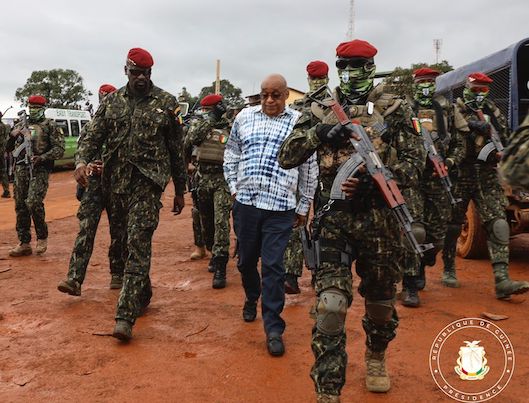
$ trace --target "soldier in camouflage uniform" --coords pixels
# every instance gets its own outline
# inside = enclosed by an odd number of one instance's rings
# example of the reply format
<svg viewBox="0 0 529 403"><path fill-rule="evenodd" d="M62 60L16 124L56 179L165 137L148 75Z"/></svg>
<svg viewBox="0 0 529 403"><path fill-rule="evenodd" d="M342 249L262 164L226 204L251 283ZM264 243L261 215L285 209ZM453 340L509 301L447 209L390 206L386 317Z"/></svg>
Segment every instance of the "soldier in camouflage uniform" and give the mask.
<svg viewBox="0 0 529 403"><path fill-rule="evenodd" d="M313 236L320 242L320 258L316 272L316 322L312 332L312 348L315 358L311 373L318 396L318 402L338 402L345 379L347 364L345 321L347 310L353 299L351 265L356 259L356 271L361 280L358 289L365 300L365 312L363 326L366 333L366 387L373 392L387 392L391 386L385 363L385 351L390 341L395 337L398 320L395 304L396 283L402 279L400 263L403 252L403 242L397 222L369 176L360 174L360 178L349 178L341 188L354 199L330 203L318 209L313 224ZM378 52L370 43L360 40L354 40L337 46L337 62L340 85L336 90L336 97L350 117L364 126L384 163L395 175L402 189L417 185L419 173L424 169L425 158L420 143L420 138L411 126L411 110L400 97L387 93L381 85L373 87L375 68L373 56ZM331 186L341 163L345 162L355 151L348 139L351 135L326 108L313 104L312 111L301 116L293 132L283 144L278 158L282 167L289 168L299 165L317 151L320 171L320 204L329 200Z"/></svg>
<svg viewBox="0 0 529 403"><path fill-rule="evenodd" d="M487 234L487 243L495 280L496 299L508 299L511 294L517 294L529 291L529 283L524 281L511 281L508 273L509 251L509 225L506 219L505 208L508 203L499 181L497 167L501 154L494 149L487 155L483 155L486 145L490 142L491 128L496 130L504 145L508 134L506 119L492 101L487 99L491 78L480 72L468 76L462 99L458 97L456 105L467 122L470 132L465 138L466 144L466 155L459 167L459 174L456 186L456 196L463 200L453 208L451 220L448 226L443 253L444 269L442 281L446 287L460 287L456 275L455 260L457 239L460 235L469 201L474 201ZM483 113L485 121L479 119L479 112Z"/></svg>
<svg viewBox="0 0 529 403"><path fill-rule="evenodd" d="M103 193L101 181L102 163L100 156L96 156L96 160L89 163L87 167L89 172L88 183L86 189L78 185L81 189L80 205L77 214L80 228L72 250L67 278L59 283L58 290L75 296L81 296L81 286L85 278L87 268L93 249L96 234L101 215L105 207L105 197ZM126 253L123 243L123 234L116 234L110 219L111 242L109 250L109 258L111 278L110 289L120 289L122 285L123 272ZM114 92L116 88L108 84L103 84L99 90L99 103L108 94ZM79 142L83 140L89 126L85 125L79 138Z"/></svg>
<svg viewBox="0 0 529 403"><path fill-rule="evenodd" d="M5 152L5 148L9 135L10 131L10 127L0 121L0 181L3 189L2 198L9 198L10 196L8 174L8 170L6 166ZM2 118L2 114L0 111L0 119Z"/></svg>
<svg viewBox="0 0 529 403"><path fill-rule="evenodd" d="M502 176L510 186L529 192L529 115L527 115L521 125L511 136L509 145L505 150L500 168Z"/></svg>
<svg viewBox="0 0 529 403"><path fill-rule="evenodd" d="M116 321L113 336L127 342L132 336L132 326L150 302L152 292L149 275L150 270L152 237L159 221L159 211L162 206L160 198L171 176L175 187L175 206L178 213L184 206L185 174L182 149L182 136L180 108L175 97L154 85L150 79L153 58L147 51L140 48L134 48L129 51L125 67L128 84L103 99L78 149L79 158L74 175L80 184L87 186L87 161L93 161L100 152L103 160L102 186L104 194L108 195L107 211L118 233L125 234L127 257L125 264L123 284L117 304Z"/></svg>
<svg viewBox="0 0 529 403"><path fill-rule="evenodd" d="M291 234L284 257L285 273L285 293L290 294L296 294L300 293L298 282L298 278L302 275L302 271L304 262L303 257L303 250L300 230L294 230ZM329 81L328 74L328 66L325 62L316 60L311 62L305 67L308 75L307 79L309 87L309 93L302 98L295 101L289 106L293 109L303 113L310 113L310 109L314 93L323 86L327 85ZM326 94L321 95L315 94L322 101Z"/></svg>
<svg viewBox="0 0 529 403"><path fill-rule="evenodd" d="M195 250L191 253L190 258L192 260L200 260L206 256L206 251L203 231L200 216L198 194L198 163L196 160L196 147L191 147L191 150L188 154L186 151L187 161L187 171L188 175L187 177L188 189L192 197L192 223L193 229ZM185 136L184 144L188 144L187 136Z"/></svg>
<svg viewBox="0 0 529 403"><path fill-rule="evenodd" d="M225 116L226 109L223 104L221 95L211 94L201 99L200 104L205 113L204 118L195 120L190 128L187 141L197 147L198 174L198 191L199 211L206 248L212 252L211 265L214 272L212 284L212 288L219 289L226 287L226 268L229 258L230 226L230 214L232 202L228 186L224 178L223 167L223 160L224 150L231 128L230 122Z"/></svg>
<svg viewBox="0 0 529 403"><path fill-rule="evenodd" d="M436 150L444 160L445 165L449 173L457 168L464 156L464 148L463 137L468 131L467 123L457 109L441 96L434 96L435 88L435 79L441 72L428 68L421 68L414 71L413 75L414 83L414 99L411 104L420 125L416 128L420 131L420 126L424 127L431 134ZM417 265L405 265L403 276L403 306L416 307L420 305L418 291L423 289L425 285L425 266L434 266L437 253L442 249L451 209L450 201L440 179L436 174L432 164L428 158L427 163L420 180L420 184L417 190L418 199L415 205L415 219L423 223L426 237L425 242L434 244L434 248L426 251L422 259L417 260ZM417 259L417 254L413 258Z"/></svg>
<svg viewBox="0 0 529 403"><path fill-rule="evenodd" d="M64 137L62 131L56 127L55 123L44 116L46 101L44 97L37 95L28 97L29 109L28 128L24 127L24 122L18 123L12 131L5 149L9 152L17 150L22 146L25 136L31 136L32 152L31 160L29 164L25 149L15 158L15 177L14 190L16 217L16 229L20 244L10 250L9 255L15 257L32 254L30 229L32 219L34 224L37 238L36 249L37 254L43 254L47 248L48 229L45 219L45 211L43 201L47 192L50 172L53 168L54 160L61 158L64 152Z"/></svg>

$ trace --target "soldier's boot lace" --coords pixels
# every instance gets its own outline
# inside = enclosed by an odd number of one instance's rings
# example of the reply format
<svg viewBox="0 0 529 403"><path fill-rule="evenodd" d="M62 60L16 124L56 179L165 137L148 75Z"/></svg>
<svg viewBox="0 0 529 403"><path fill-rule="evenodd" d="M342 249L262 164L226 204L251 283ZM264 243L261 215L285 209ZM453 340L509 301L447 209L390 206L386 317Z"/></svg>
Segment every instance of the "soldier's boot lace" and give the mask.
<svg viewBox="0 0 529 403"><path fill-rule="evenodd" d="M195 250L191 253L190 258L192 260L198 260L203 259L206 255L206 251L204 246L200 247L199 246L195 246Z"/></svg>
<svg viewBox="0 0 529 403"><path fill-rule="evenodd" d="M81 294L81 287L80 283L73 279L68 279L60 282L57 287L60 292L66 293L73 296L80 296Z"/></svg>
<svg viewBox="0 0 529 403"><path fill-rule="evenodd" d="M32 249L30 244L28 243L20 243L20 244L16 246L9 251L9 256L14 257L27 256L32 254Z"/></svg>
<svg viewBox="0 0 529 403"><path fill-rule="evenodd" d="M447 287L454 288L458 288L460 287L460 283L457 279L455 269L446 269L443 271L442 280L442 284Z"/></svg>
<svg viewBox="0 0 529 403"><path fill-rule="evenodd" d="M317 403L340 403L340 397L337 395L328 394L322 393L318 393L317 396Z"/></svg>
<svg viewBox="0 0 529 403"><path fill-rule="evenodd" d="M386 392L390 389L390 379L386 369L385 360L385 351L379 352L374 352L367 348L365 355L365 361L367 370L366 375L366 386L369 392L383 393Z"/></svg>
<svg viewBox="0 0 529 403"><path fill-rule="evenodd" d="M112 274L109 286L110 289L121 289L123 284L123 276L118 274Z"/></svg>
<svg viewBox="0 0 529 403"><path fill-rule="evenodd" d="M133 324L128 321L120 319L118 319L117 318L115 327L112 336L122 341L129 341L132 337L132 325Z"/></svg>
<svg viewBox="0 0 529 403"><path fill-rule="evenodd" d="M525 281L515 281L510 279L508 273L508 266L502 263L500 264L494 264L493 268L495 279L495 290L497 299L509 299L511 294L521 294L529 291L529 282Z"/></svg>
<svg viewBox="0 0 529 403"><path fill-rule="evenodd" d="M47 248L47 239L37 239L36 248L36 254L39 255L40 255L46 252Z"/></svg>

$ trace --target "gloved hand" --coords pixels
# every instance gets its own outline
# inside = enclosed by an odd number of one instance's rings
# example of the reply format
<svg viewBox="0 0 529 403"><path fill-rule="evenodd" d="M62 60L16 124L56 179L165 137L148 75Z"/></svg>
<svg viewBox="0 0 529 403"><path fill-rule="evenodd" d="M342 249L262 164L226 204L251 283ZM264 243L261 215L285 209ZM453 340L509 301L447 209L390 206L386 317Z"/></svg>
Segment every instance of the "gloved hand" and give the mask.
<svg viewBox="0 0 529 403"><path fill-rule="evenodd" d="M470 130L483 134L488 134L490 131L490 123L483 121L476 120L472 120L468 122L468 126Z"/></svg>
<svg viewBox="0 0 529 403"><path fill-rule="evenodd" d="M316 134L322 143L332 143L336 144L341 143L346 139L350 137L351 131L346 127L339 123L335 125L325 124L320 123L316 127Z"/></svg>

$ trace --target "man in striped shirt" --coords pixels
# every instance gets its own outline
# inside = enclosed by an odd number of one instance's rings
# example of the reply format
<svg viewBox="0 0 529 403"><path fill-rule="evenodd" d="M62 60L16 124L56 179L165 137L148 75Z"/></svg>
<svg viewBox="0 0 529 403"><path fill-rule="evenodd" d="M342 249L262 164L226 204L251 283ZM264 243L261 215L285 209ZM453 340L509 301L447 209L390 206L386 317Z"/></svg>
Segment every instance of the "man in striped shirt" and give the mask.
<svg viewBox="0 0 529 403"><path fill-rule="evenodd" d="M286 106L288 91L286 80L281 75L275 74L266 78L261 85L261 105L247 108L239 113L234 122L224 155L224 173L234 200L233 213L235 230L239 243L239 255L238 268L241 273L246 299L243 310L243 319L248 322L255 320L258 300L262 293L262 312L268 351L272 356L281 356L284 352L282 337L286 322L280 317L284 304L284 272L283 256L292 228L306 223L306 218L317 184L318 169L315 154L297 168L286 170L279 166L277 158L281 144L291 132L300 114ZM262 283L256 266L260 256Z"/></svg>

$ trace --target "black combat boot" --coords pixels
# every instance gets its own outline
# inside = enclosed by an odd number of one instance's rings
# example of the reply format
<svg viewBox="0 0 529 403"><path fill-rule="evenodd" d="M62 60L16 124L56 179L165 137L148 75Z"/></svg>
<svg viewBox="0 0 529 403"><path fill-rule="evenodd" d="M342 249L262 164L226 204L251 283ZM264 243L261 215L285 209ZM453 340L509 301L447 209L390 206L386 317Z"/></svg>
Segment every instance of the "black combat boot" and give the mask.
<svg viewBox="0 0 529 403"><path fill-rule="evenodd" d="M416 284L418 276L409 276L405 275L403 278L403 294L402 305L409 307L418 307L420 304L420 300L419 298L417 284Z"/></svg>
<svg viewBox="0 0 529 403"><path fill-rule="evenodd" d="M508 269L508 265L504 263L496 263L492 265L495 278L495 283L496 299L509 299L511 294L521 294L529 291L529 282L523 281L514 281L509 278Z"/></svg>
<svg viewBox="0 0 529 403"><path fill-rule="evenodd" d="M419 273L417 277L415 282L417 290L423 290L425 287L426 282L425 273L425 264L421 262L419 269Z"/></svg>
<svg viewBox="0 0 529 403"><path fill-rule="evenodd" d="M288 294L297 294L301 293L298 283L298 278L295 274L287 273L285 276L285 293Z"/></svg>
<svg viewBox="0 0 529 403"><path fill-rule="evenodd" d="M212 285L213 289L220 289L225 288L226 284L226 267L228 260L228 256L216 256L214 259L214 268L215 268Z"/></svg>
<svg viewBox="0 0 529 403"><path fill-rule="evenodd" d="M214 256L212 256L209 261L208 266L208 272L213 273L215 272L214 261Z"/></svg>

